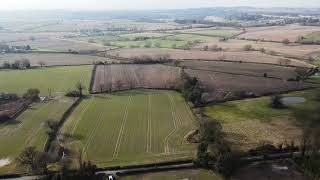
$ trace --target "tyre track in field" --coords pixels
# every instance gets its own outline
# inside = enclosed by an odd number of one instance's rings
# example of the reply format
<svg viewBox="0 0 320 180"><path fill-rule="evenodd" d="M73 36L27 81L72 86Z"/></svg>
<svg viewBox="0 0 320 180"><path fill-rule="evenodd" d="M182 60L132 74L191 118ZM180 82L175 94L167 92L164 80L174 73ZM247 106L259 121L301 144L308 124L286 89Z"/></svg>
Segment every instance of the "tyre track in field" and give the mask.
<svg viewBox="0 0 320 180"><path fill-rule="evenodd" d="M174 129L166 136L164 141L165 149L165 154L170 154L169 140L170 136L172 136L178 129L176 115L175 109L172 97L170 97L172 96L168 94L170 93L166 93L170 101L171 110L171 114L174 126Z"/></svg>
<svg viewBox="0 0 320 180"><path fill-rule="evenodd" d="M151 115L151 100L150 93L148 93L148 119L147 123L148 121L147 137L147 152L151 152L152 144L152 127L151 120L152 122Z"/></svg>
<svg viewBox="0 0 320 180"><path fill-rule="evenodd" d="M83 117L83 114L88 111L88 110L92 103L94 98L92 97L90 101L82 111L80 114L82 114L78 117ZM77 118L76 122L73 127L71 133L71 135L73 135L77 127L79 122L80 122L80 118Z"/></svg>
<svg viewBox="0 0 320 180"><path fill-rule="evenodd" d="M132 99L131 95L130 97L129 95L125 109L124 115L123 118L121 125L121 126L118 136L116 144L113 155L113 159L117 158L119 153L121 142L121 141L123 137L124 131L128 116L128 108L131 103Z"/></svg>
<svg viewBox="0 0 320 180"><path fill-rule="evenodd" d="M92 140L92 139L95 135L97 131L98 127L100 127L101 123L102 123L103 111L101 111L98 118L98 123L97 121L96 125L92 130L89 135L89 137L86 142L86 144L85 144L83 149L83 153L86 153L88 146L91 144Z"/></svg>

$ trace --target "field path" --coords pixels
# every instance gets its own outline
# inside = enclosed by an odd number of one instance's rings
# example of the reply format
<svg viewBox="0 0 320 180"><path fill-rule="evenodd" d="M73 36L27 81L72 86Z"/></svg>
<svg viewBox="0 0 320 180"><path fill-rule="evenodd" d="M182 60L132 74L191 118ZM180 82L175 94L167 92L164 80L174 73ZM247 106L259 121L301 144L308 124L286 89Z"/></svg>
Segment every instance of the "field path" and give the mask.
<svg viewBox="0 0 320 180"><path fill-rule="evenodd" d="M152 144L152 125L151 122L152 124L151 112L152 114L151 110L152 112L151 107L152 107L151 104L151 100L150 93L148 93L148 125L147 129L148 127L147 132L147 152L151 152Z"/></svg>
<svg viewBox="0 0 320 180"><path fill-rule="evenodd" d="M132 99L132 96L129 96L128 99L125 109L125 110L123 118L121 125L121 126L118 136L116 144L113 155L113 159L117 158L119 153L121 142L122 138L123 138L125 126L128 118L128 108L131 103Z"/></svg>

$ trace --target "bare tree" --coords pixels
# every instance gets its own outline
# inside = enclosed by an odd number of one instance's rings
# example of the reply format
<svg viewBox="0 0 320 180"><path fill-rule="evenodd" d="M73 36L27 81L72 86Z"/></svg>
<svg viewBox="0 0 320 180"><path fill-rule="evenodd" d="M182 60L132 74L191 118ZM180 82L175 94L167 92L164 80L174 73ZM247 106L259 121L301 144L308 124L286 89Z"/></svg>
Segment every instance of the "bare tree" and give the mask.
<svg viewBox="0 0 320 180"><path fill-rule="evenodd" d="M123 85L121 81L122 80L117 80L115 86L116 84L116 88L119 90L121 90L121 89Z"/></svg>
<svg viewBox="0 0 320 180"><path fill-rule="evenodd" d="M25 169L34 173L40 173L42 174L47 172L47 166L49 162L49 159L47 154L42 152L37 151L35 147L27 147L22 151L16 159L17 164Z"/></svg>
<svg viewBox="0 0 320 180"><path fill-rule="evenodd" d="M83 97L83 91L85 88L85 86L79 81L76 86L77 89L79 93L80 98L81 97Z"/></svg>

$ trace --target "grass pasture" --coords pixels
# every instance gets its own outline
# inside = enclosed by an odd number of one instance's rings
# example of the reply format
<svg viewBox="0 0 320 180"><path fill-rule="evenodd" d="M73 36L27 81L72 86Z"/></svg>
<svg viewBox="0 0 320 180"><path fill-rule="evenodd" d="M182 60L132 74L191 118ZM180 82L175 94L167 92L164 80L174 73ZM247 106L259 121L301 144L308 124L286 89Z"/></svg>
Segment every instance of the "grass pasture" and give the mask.
<svg viewBox="0 0 320 180"><path fill-rule="evenodd" d="M69 54L63 53L15 53L11 54L1 54L0 57L0 67L6 61L13 63L17 60L28 59L30 62L32 66L40 66L39 62L44 62L46 67L47 66L52 66L71 65L75 65L94 64L95 62L104 61L102 62L110 60L109 59L102 57L86 55Z"/></svg>
<svg viewBox="0 0 320 180"><path fill-rule="evenodd" d="M190 34L206 36L219 37L230 37L234 35L238 34L242 31L241 30L232 28L192 28L194 29L181 30L175 31L173 32L181 33Z"/></svg>
<svg viewBox="0 0 320 180"><path fill-rule="evenodd" d="M318 99L319 89L311 90L290 93L283 96L306 97L306 102L302 104L290 105L282 109L275 109L270 107L271 97L262 97L260 98L235 101L209 106L204 109L205 114L222 122L223 129L227 136L227 138L233 145L236 150L247 150L255 147L263 142L268 142L277 145L281 143L294 141L296 144L300 142L303 129L307 127L314 127L320 123L319 119L320 115L319 110L320 106L320 102Z"/></svg>
<svg viewBox="0 0 320 180"><path fill-rule="evenodd" d="M320 42L320 31L316 32L315 32L308 34L305 36L304 37L300 42L305 43L315 43L319 44Z"/></svg>
<svg viewBox="0 0 320 180"><path fill-rule="evenodd" d="M187 143L184 137L191 131L197 128L196 122L189 108L185 102L182 96L175 92L171 91L143 90L134 90L115 93L107 95L98 95L84 100L71 115L63 127L62 132L67 135L65 141L67 147L75 148L83 152L86 159L95 163L100 167L120 165L131 165L135 164L159 162L169 160L191 158L194 156L195 146Z"/></svg>
<svg viewBox="0 0 320 180"><path fill-rule="evenodd" d="M102 51L110 49L111 48L107 47L97 44L93 44L91 43L67 39L57 38L50 38L48 39L38 39L34 40L18 41L10 43L7 43L11 46L23 46L30 45L33 50L43 51L64 52L75 51L81 53L85 52L98 51Z"/></svg>
<svg viewBox="0 0 320 180"><path fill-rule="evenodd" d="M0 160L9 158L11 162L25 147L31 146L35 146L39 150L43 150L48 138L47 132L46 121L59 121L64 113L71 105L75 99L63 97L58 99L52 100L46 103L38 103L34 104L25 111L19 116L15 119L0 123L0 142L1 146L0 151ZM15 171L15 168L10 169L10 168L5 171ZM7 167L0 167L0 173L1 171Z"/></svg>
<svg viewBox="0 0 320 180"><path fill-rule="evenodd" d="M27 70L0 70L0 82L1 92L5 92L22 94L26 92L30 88L38 88L42 95L48 95L48 90L51 89L52 95L64 95L67 91L75 89L75 86L80 80L88 90L89 86L90 80L93 66L70 66L68 67L40 68L33 69Z"/></svg>
<svg viewBox="0 0 320 180"><path fill-rule="evenodd" d="M192 35L180 35L174 36L170 34L152 33L136 33L134 34L111 35L84 37L77 38L77 40L84 42L96 43L102 45L119 47L126 48L144 48L142 47L150 48L154 47L163 48L181 48L202 42L206 38L200 37L192 37ZM143 39L135 39L139 37ZM147 38L144 41L143 38Z"/></svg>

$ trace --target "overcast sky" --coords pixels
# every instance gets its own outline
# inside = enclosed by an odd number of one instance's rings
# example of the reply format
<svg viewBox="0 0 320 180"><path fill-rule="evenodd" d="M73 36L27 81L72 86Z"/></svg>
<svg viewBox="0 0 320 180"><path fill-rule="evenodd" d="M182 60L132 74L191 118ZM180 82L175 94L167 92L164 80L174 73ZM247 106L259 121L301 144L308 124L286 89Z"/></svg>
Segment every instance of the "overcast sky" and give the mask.
<svg viewBox="0 0 320 180"><path fill-rule="evenodd" d="M78 10L110 10L133 9L160 9L195 8L206 7L229 6L242 6L265 7L320 7L320 0L0 0L0 10L35 9L55 9Z"/></svg>

